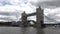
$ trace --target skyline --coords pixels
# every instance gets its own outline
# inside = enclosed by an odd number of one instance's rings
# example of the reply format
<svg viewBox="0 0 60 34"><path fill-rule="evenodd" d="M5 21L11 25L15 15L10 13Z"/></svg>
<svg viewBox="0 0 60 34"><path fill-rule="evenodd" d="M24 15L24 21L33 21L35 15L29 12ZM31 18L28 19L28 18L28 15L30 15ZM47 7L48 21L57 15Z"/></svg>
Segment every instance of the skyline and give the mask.
<svg viewBox="0 0 60 34"><path fill-rule="evenodd" d="M52 17L53 19L57 20L57 21L60 20L60 18L59 18L60 16L59 16L59 12L60 12L60 6L59 3L60 3L60 0L0 0L0 17L1 18L0 21L5 19L6 17L8 21L8 18L12 20L17 20L18 22L19 18L21 18L21 14L22 12L26 11L27 14L31 13L36 12L36 9L37 7L41 6L42 9L44 10L44 15L47 15L48 17ZM31 19L36 19L36 16L35 17L30 17ZM54 18L51 16L54 15ZM57 16L56 15L58 15L58 18L56 18ZM51 15L51 14L53 14ZM57 11L58 11L58 12ZM57 12L57 13L56 12ZM5 15L6 14L6 15ZM50 16L49 15L50 15ZM2 19L3 18L3 19Z"/></svg>

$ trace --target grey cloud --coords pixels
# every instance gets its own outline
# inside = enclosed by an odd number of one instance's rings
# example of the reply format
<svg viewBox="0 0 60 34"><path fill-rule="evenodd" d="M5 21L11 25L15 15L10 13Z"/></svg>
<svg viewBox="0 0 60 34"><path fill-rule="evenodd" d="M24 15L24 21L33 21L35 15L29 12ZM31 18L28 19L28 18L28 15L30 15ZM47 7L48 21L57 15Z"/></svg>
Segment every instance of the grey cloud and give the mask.
<svg viewBox="0 0 60 34"><path fill-rule="evenodd" d="M56 7L60 6L60 1L57 1L53 2L43 2L47 5L54 6L58 6Z"/></svg>
<svg viewBox="0 0 60 34"><path fill-rule="evenodd" d="M58 0L49 2L47 1L43 2L39 2L39 5L43 7L44 8L53 8L60 7L60 1L56 1Z"/></svg>
<svg viewBox="0 0 60 34"><path fill-rule="evenodd" d="M0 12L0 15L12 16L17 16L21 13L17 12Z"/></svg>
<svg viewBox="0 0 60 34"><path fill-rule="evenodd" d="M0 20L11 20L11 21L16 19L6 18L0 18Z"/></svg>
<svg viewBox="0 0 60 34"><path fill-rule="evenodd" d="M19 19L18 17L21 16L21 12L14 11L16 12L0 12L0 16L1 15L6 17L0 17L0 20L5 20L10 21L8 20L12 21L15 21ZM13 16L15 18L10 17Z"/></svg>
<svg viewBox="0 0 60 34"><path fill-rule="evenodd" d="M4 20L11 21L16 21L17 19L15 16L11 17L12 16L8 16L4 17L0 17L0 20Z"/></svg>
<svg viewBox="0 0 60 34"><path fill-rule="evenodd" d="M13 5L11 3L6 0L7 1L3 0L4 1L1 0L0 2L0 6L11 5Z"/></svg>

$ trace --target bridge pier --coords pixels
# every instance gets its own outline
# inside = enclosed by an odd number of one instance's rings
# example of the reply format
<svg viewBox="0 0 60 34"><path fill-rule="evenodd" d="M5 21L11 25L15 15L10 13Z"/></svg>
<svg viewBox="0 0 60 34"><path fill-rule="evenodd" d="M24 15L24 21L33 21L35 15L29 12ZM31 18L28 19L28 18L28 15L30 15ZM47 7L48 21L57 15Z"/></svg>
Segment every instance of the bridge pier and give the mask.
<svg viewBox="0 0 60 34"><path fill-rule="evenodd" d="M37 19L36 23L36 27L40 27L39 28L43 27L43 11L40 7L36 9L36 21Z"/></svg>

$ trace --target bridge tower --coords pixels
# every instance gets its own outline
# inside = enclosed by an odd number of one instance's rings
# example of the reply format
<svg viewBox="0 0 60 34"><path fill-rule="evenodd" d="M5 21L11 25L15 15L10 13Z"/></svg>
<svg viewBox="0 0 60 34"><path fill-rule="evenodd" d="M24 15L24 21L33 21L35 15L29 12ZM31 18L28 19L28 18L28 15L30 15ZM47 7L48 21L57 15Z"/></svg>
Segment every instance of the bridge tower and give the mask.
<svg viewBox="0 0 60 34"><path fill-rule="evenodd" d="M26 15L25 10L22 14L22 18L21 16L22 20L22 24L24 27L27 26L27 13Z"/></svg>
<svg viewBox="0 0 60 34"><path fill-rule="evenodd" d="M36 21L37 19L36 26L38 27L42 27L43 25L43 9L42 11L41 7L40 7L36 9Z"/></svg>

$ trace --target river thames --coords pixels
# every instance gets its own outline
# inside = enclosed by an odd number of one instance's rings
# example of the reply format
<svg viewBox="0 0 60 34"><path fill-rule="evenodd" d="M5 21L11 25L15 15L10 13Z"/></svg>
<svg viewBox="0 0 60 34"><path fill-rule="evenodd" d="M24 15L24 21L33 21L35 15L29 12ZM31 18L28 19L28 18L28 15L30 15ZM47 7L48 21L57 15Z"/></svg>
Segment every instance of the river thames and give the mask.
<svg viewBox="0 0 60 34"><path fill-rule="evenodd" d="M60 34L60 27L47 27L42 29L38 28L30 27L6 27L2 26L1 28L0 26L0 34Z"/></svg>

